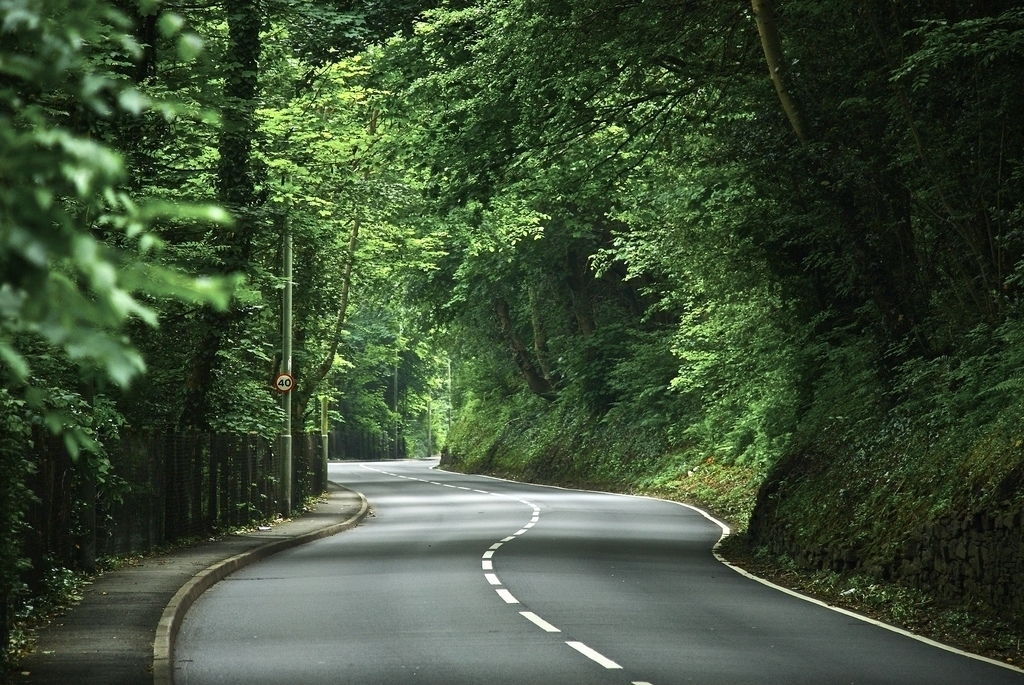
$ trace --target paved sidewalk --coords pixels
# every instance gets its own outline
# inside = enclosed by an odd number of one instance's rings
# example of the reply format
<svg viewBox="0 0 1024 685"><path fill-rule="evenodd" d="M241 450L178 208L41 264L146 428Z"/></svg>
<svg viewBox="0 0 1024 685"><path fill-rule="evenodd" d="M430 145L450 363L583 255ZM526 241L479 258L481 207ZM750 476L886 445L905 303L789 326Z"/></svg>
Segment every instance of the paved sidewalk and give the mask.
<svg viewBox="0 0 1024 685"><path fill-rule="evenodd" d="M303 516L273 525L272 530L235 535L143 560L140 564L102 575L86 588L83 601L40 631L34 653L23 660L10 682L37 685L172 685L170 653L178 626L187 609L202 592L229 573L283 549L331 535L357 525L367 513L367 503L361 495L331 483L329 497Z"/></svg>

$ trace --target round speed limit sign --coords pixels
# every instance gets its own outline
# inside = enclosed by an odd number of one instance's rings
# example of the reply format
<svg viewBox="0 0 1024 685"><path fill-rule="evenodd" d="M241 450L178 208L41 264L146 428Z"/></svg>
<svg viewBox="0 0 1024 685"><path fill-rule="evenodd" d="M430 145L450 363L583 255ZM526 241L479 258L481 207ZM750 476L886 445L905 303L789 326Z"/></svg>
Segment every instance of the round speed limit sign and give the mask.
<svg viewBox="0 0 1024 685"><path fill-rule="evenodd" d="M294 380L292 376L286 373L281 373L274 377L273 385L275 389L280 392L285 393L290 392L293 388L294 384Z"/></svg>

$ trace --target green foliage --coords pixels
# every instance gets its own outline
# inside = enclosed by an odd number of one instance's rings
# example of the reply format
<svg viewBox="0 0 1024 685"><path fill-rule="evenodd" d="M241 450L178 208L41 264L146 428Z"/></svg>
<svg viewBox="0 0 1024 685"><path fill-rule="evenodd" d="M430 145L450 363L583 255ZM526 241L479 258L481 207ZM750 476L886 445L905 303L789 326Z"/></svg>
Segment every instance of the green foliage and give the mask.
<svg viewBox="0 0 1024 685"><path fill-rule="evenodd" d="M225 307L231 290L228 281L193 277L160 262L163 243L151 227L173 221L228 225L228 216L218 208L167 203L131 191L123 156L95 134L114 120L135 120L151 109L156 116L173 116L174 107L154 104L125 78L123 68L141 56L143 48L133 38L127 18L104 2L29 2L6 0L0 3L0 382L0 471L4 473L0 541L0 622L5 666L11 601L20 591L20 574L24 566L19 543L31 494L26 485L32 466L29 458L30 426L41 424L62 435L73 457L86 448L79 469L97 482L101 496L116 497L119 485L99 441L117 427L120 417L108 399L98 394L87 403L74 388L78 385L125 387L146 368L141 354L125 332L135 325L156 326L159 302L168 298ZM164 24L169 40L178 28Z"/></svg>
<svg viewBox="0 0 1024 685"><path fill-rule="evenodd" d="M25 402L14 397L5 388L0 388L0 473L4 474L0 482L0 518L4 523L0 536L0 672L6 672L9 665L9 612L15 596L21 591L22 585L20 575L26 564L22 554L20 540L25 528L25 517L33 495L25 484L32 471L32 465L24 458L23 448L30 434L30 426L25 408Z"/></svg>
<svg viewBox="0 0 1024 685"><path fill-rule="evenodd" d="M893 79L909 79L915 91L925 89L938 73L948 70L957 63L964 62L974 63L983 68L990 68L1001 62L1008 66L1020 61L1021 50L1024 46L1024 10L1013 8L994 16L984 16L952 23L947 20L932 20L923 22L922 26L911 31L907 34L922 41L920 46L893 75Z"/></svg>
<svg viewBox="0 0 1024 685"><path fill-rule="evenodd" d="M835 413L825 418L812 413L802 426L796 449L768 479L776 493L772 506L765 505L759 515L776 530L787 530L794 544L818 549L849 550L862 568L877 575L891 563L909 535L925 523L950 516L958 520L978 512L1017 512L1024 504L1020 488L1020 475L1024 470L1024 436L1020 429L1024 411L1017 392L993 389L1019 382L1019 365L1010 370L1004 364L1019 364L1019 350L1016 346L991 351L984 363L975 365L975 355L924 363L914 359L900 368L900 400L887 411L875 405L872 412L859 407L860 414L840 414L857 403L836 401ZM765 540L771 533L761 530Z"/></svg>
<svg viewBox="0 0 1024 685"><path fill-rule="evenodd" d="M746 5L713 2L613 3L606 0L484 0L454 3L279 0L169 9L145 2L131 22L101 3L0 1L0 353L9 401L71 436L70 445L96 444L120 422L273 433L283 417L267 381L279 369L280 245L286 231L295 243L294 423L313 428L320 394L331 399L336 423L422 455L442 441L459 468L697 498L742 523L758 478L803 469L816 487L785 489L796 534L814 543L843 534L883 555L892 543L870 515L898 502L897 526L962 507L1011 505L1021 385L1024 242L1024 134L1014 120L1024 108L1020 7L1003 0L983 5L788 2L778 16L788 87L807 121L806 144L798 145L766 72L760 37ZM209 276L246 275L228 309L217 280L184 277L190 269ZM233 221L214 210L184 207L191 202L225 203ZM127 385L145 366L148 383Z"/></svg>
<svg viewBox="0 0 1024 685"><path fill-rule="evenodd" d="M181 218L226 221L226 215L213 208L186 209L161 203L140 202L118 187L124 180L123 160L115 151L90 139L82 128L90 119L107 117L118 111L138 115L149 101L112 71L96 68L98 50L130 57L140 49L126 32L124 18L99 3L42 6L10 0L4 3L1 26L5 38L0 60L4 80L0 95L0 230L0 263L4 275L0 290L0 348L7 377L19 383L30 379L31 367L18 342L26 337L37 338L85 369L96 369L122 387L145 368L141 356L119 332L133 318L155 325L157 313L137 295L180 298L226 305L226 292L214 281L192 279L142 259L159 247L160 241L145 229L151 222ZM116 249L102 239L116 234L124 237L122 249Z"/></svg>
<svg viewBox="0 0 1024 685"><path fill-rule="evenodd" d="M498 403L485 397L465 396L453 427L448 456L442 461L447 468L470 472L484 472L511 478L650 495L700 504L742 531L754 505L756 491L763 474L756 469L725 464L710 457L701 457L695 450L674 451L666 441L664 427L655 423L645 425L632 421L628 414L612 413L602 423L595 423L589 413L570 403L560 401L553 409L539 398L515 398Z"/></svg>

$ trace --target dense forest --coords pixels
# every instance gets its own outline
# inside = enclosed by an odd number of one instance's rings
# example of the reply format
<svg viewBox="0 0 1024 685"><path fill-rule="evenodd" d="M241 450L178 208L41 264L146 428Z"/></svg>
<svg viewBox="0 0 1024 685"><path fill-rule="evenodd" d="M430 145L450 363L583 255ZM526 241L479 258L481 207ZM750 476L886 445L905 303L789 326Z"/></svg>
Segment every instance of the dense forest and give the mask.
<svg viewBox="0 0 1024 685"><path fill-rule="evenodd" d="M974 599L1020 620L1024 597L976 590L1007 583L965 545L963 578L948 582L909 574L908 542L923 526L976 517L978 530L1024 527L1024 125L1024 8L1012 0L713 1L705 0L198 0L0 0L0 613L4 626L28 603L21 538L32 500L33 444L47 433L61 436L78 469L112 497L118 482L104 447L129 427L274 436L285 418L270 379L287 368L296 379L290 410L297 430L319 427L319 398L328 398L337 429L372 434L393 453L426 456L442 448L445 466L545 481L644 491L701 502L748 532L750 542L807 566L906 580L942 597ZM294 349L291 363L281 357L282 245L294 244Z"/></svg>

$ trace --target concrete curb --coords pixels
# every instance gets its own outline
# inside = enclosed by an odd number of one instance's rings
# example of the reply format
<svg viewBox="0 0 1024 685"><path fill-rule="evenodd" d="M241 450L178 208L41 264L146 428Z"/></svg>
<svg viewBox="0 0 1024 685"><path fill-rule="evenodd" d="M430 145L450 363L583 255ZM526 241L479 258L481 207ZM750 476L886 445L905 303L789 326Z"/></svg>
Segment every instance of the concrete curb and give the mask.
<svg viewBox="0 0 1024 685"><path fill-rule="evenodd" d="M157 627L153 648L153 685L173 685L173 654L175 639L185 614L192 605L205 591L230 574L253 563L283 550L330 536L354 527L365 518L369 507L364 494L352 490L361 500L359 512L344 521L291 538L273 541L221 561L199 572L183 585L166 606Z"/></svg>

